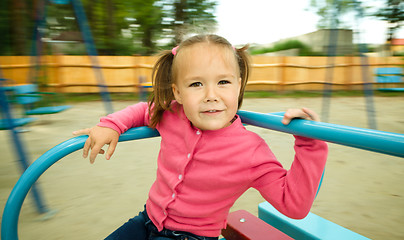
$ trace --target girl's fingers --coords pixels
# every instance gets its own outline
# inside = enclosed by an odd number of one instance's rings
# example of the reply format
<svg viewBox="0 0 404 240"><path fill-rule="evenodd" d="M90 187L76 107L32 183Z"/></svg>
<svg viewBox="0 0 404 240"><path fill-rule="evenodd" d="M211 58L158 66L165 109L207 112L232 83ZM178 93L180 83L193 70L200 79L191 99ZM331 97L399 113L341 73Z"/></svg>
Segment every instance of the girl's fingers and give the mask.
<svg viewBox="0 0 404 240"><path fill-rule="evenodd" d="M92 146L90 156L90 162L91 164L94 163L95 160L98 154L104 151L105 150L100 149L103 147L102 145L94 144L94 146Z"/></svg>
<svg viewBox="0 0 404 240"><path fill-rule="evenodd" d="M306 108L302 108L302 111L308 115L310 119L316 121L320 121L320 119L317 113L310 109Z"/></svg>
<svg viewBox="0 0 404 240"><path fill-rule="evenodd" d="M109 144L105 158L108 160L110 159L114 152L116 148L116 146L118 142L117 140L114 140Z"/></svg>
<svg viewBox="0 0 404 240"><path fill-rule="evenodd" d="M91 130L91 128L85 128L87 129L81 129L73 132L71 133L75 136L85 135L89 135Z"/></svg>
<svg viewBox="0 0 404 240"><path fill-rule="evenodd" d="M291 119L289 118L284 117L282 120L282 122L284 125L288 125L290 123Z"/></svg>
<svg viewBox="0 0 404 240"><path fill-rule="evenodd" d="M83 158L87 158L91 145L91 140L89 137L85 142L83 149Z"/></svg>
<svg viewBox="0 0 404 240"><path fill-rule="evenodd" d="M110 159L115 150L116 146L118 142L119 136L118 132L111 129L99 127L95 126L96 127L78 130L73 132L74 135L89 135L85 142L83 149L83 157L85 158L89 157L90 163L94 163L96 158L98 154L103 154L107 152L106 159ZM105 144L110 145L105 152L102 148Z"/></svg>
<svg viewBox="0 0 404 240"><path fill-rule="evenodd" d="M288 125L292 119L297 118L304 118L306 116L303 112L302 110L298 109L289 109L285 112L284 117L282 120L282 122L284 125Z"/></svg>
<svg viewBox="0 0 404 240"><path fill-rule="evenodd" d="M299 118L309 120L319 121L319 118L317 114L313 111L307 108L303 108L301 109L289 109L285 112L284 117L282 120L282 122L284 125L288 125L292 119L297 118Z"/></svg>

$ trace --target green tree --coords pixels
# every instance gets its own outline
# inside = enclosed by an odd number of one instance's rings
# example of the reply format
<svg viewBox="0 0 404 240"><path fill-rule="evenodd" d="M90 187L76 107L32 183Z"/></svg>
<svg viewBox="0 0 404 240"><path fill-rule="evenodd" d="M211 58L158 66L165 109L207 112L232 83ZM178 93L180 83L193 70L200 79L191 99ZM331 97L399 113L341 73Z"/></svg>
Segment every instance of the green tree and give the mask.
<svg viewBox="0 0 404 240"><path fill-rule="evenodd" d="M129 39L124 38L120 29L128 28L129 23L124 18L128 15L127 8L124 1L112 0L97 1L83 0L83 5L90 29L99 55L123 55L130 54L133 49ZM77 21L79 21L71 4L64 5L54 4L49 4L47 17L50 30L53 36L63 33L81 33ZM83 51L78 54L85 54Z"/></svg>
<svg viewBox="0 0 404 240"><path fill-rule="evenodd" d="M25 0L2 0L0 3L0 30L1 34L0 43L0 49L1 55L13 54L14 55L27 55L29 50L28 45L32 34L30 30L32 27L34 21L33 8L33 1Z"/></svg>
<svg viewBox="0 0 404 240"><path fill-rule="evenodd" d="M328 28L337 28L342 26L347 27L351 27L348 21L344 21L343 18L345 14L354 12L360 17L364 16L364 12L367 8L361 1L355 0L311 0L310 5L310 9L314 11L320 18L316 26L321 29Z"/></svg>
<svg viewBox="0 0 404 240"><path fill-rule="evenodd" d="M7 55L11 53L12 52L11 41L10 22L10 17L11 19L10 12L8 5L9 6L8 2L11 0L3 0L5 1L0 1L0 31L1 35L0 40L0 54L3 55Z"/></svg>
<svg viewBox="0 0 404 240"><path fill-rule="evenodd" d="M128 10L127 1L111 0L98 1L86 0L83 3L89 23L98 51L100 55L117 55L128 54L132 50L132 46L129 42L122 34L122 29L128 28L129 24L124 18L129 14Z"/></svg>
<svg viewBox="0 0 404 240"><path fill-rule="evenodd" d="M129 17L134 19L134 23L132 26L131 31L135 39L139 39L142 47L140 48L138 53L148 55L153 54L156 50L156 41L160 38L160 34L162 27L162 22L163 16L162 5L158 1L152 0L148 1L140 0L133 0L129 1L131 5L130 7L131 9Z"/></svg>
<svg viewBox="0 0 404 240"><path fill-rule="evenodd" d="M173 44L176 45L180 43L183 39L186 34L192 33L209 32L214 30L216 26L215 11L216 6L218 2L211 0L170 0L165 2L165 20L163 23L169 36L173 36Z"/></svg>
<svg viewBox="0 0 404 240"><path fill-rule="evenodd" d="M374 15L382 20L387 21L389 24L387 36L387 41L391 41L393 39L395 34L397 30L401 27L404 20L404 2L401 0L386 0L385 5L385 6L377 11Z"/></svg>
<svg viewBox="0 0 404 240"><path fill-rule="evenodd" d="M181 41L184 35L190 33L212 31L216 23L214 14L216 2L212 0L129 0L125 1L117 0L81 0L83 5L99 55L130 55L135 53L148 55L156 52L158 46L166 44L172 45ZM35 16L46 16L45 29L40 29L43 37L49 38L68 33L76 36L80 31L72 4L61 5L52 3L47 0L0 0L0 30L2 34L0 41L1 54L22 55L27 55L33 35L34 20ZM39 14L37 8L41 3L45 4L43 15Z"/></svg>

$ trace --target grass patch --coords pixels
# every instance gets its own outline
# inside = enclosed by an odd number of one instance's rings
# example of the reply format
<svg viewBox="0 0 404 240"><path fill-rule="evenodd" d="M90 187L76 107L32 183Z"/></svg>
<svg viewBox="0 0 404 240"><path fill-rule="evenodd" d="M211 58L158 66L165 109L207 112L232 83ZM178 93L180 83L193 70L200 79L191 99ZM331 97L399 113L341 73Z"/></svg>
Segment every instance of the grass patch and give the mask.
<svg viewBox="0 0 404 240"><path fill-rule="evenodd" d="M66 102L68 102L74 103L81 102L102 101L103 99L100 93L65 93L64 96ZM138 94L134 93L110 93L109 96L111 99L111 101L138 101L140 98Z"/></svg>
<svg viewBox="0 0 404 240"><path fill-rule="evenodd" d="M244 93L244 98L285 98L283 97L292 98L311 97L321 97L322 93L321 92L307 91L286 91L282 92L270 91L249 91Z"/></svg>
<svg viewBox="0 0 404 240"><path fill-rule="evenodd" d="M281 92L281 91L277 92L269 91L256 91L254 92L245 92L244 97L247 98L281 98L285 97L290 98L300 98L323 97L323 91L285 91ZM359 90L345 91L340 90L340 91L331 91L331 97L361 97L365 96L364 92ZM373 94L374 96L387 97L404 97L404 92L392 92L374 91Z"/></svg>
<svg viewBox="0 0 404 240"><path fill-rule="evenodd" d="M260 48L253 48L253 46L250 50L251 55L265 54L266 53L282 51L292 49L299 49L299 56L323 56L324 54L319 52L315 52L307 45L298 40L285 40L287 41L283 41L275 43L272 47Z"/></svg>
<svg viewBox="0 0 404 240"><path fill-rule="evenodd" d="M244 98L304 98L323 97L323 91L248 91L244 93ZM103 100L100 94L96 93L69 93L64 94L65 102L75 103L82 102L101 101ZM139 94L135 93L109 93L111 101L139 101ZM331 97L365 97L363 91L332 91ZM390 92L374 91L373 94L374 96L387 97L404 97L404 92Z"/></svg>

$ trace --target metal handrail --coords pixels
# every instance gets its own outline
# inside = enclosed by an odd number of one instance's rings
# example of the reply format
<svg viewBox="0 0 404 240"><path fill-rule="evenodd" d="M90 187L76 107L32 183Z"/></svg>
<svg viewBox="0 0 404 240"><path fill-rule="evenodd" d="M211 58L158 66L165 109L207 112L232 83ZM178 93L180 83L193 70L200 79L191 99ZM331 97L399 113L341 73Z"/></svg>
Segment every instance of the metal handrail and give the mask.
<svg viewBox="0 0 404 240"><path fill-rule="evenodd" d="M256 126L292 134L325 141L338 144L357 148L395 156L400 157L404 157L404 134L355 127L319 122L302 120L296 119L286 126L281 123L283 116L279 114L267 114L245 111L238 111L243 123L250 124Z"/></svg>

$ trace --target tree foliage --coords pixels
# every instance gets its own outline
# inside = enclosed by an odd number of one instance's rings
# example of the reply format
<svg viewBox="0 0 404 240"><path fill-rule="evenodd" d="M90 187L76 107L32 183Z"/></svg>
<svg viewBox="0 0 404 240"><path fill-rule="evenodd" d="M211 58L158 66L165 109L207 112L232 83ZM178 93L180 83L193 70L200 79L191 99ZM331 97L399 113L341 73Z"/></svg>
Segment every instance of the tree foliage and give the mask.
<svg viewBox="0 0 404 240"><path fill-rule="evenodd" d="M275 43L272 47L260 48L251 48L250 51L251 55L256 55L274 52L276 52L293 49L297 49L299 50L298 54L300 55L298 56L320 56L324 54L316 52L315 52L307 45L298 40L288 40L284 41Z"/></svg>
<svg viewBox="0 0 404 240"><path fill-rule="evenodd" d="M163 23L165 27L166 31L165 31L173 40L172 44L175 45L179 44L188 33L212 32L215 28L216 23L214 12L217 2L210 0L168 0L163 2L163 6L165 17Z"/></svg>
<svg viewBox="0 0 404 240"><path fill-rule="evenodd" d="M357 16L362 17L364 16L364 13L367 7L364 6L363 2L356 0L311 0L310 5L311 10L313 10L316 14L320 16L320 18L316 26L321 29L330 28L337 28L342 26L346 27L350 27L350 21L344 20L344 16L349 13L356 13Z"/></svg>
<svg viewBox="0 0 404 240"><path fill-rule="evenodd" d="M386 0L385 5L385 6L377 11L374 15L375 16L379 18L388 22L389 23L387 41L389 41L394 38L395 32L401 27L404 20L404 2L401 0Z"/></svg>
<svg viewBox="0 0 404 240"><path fill-rule="evenodd" d="M0 0L0 30L1 34L0 43L0 54L5 55L11 54L16 55L26 55L29 50L29 38L32 34L33 19L34 19L33 5L32 1L26 0Z"/></svg>
<svg viewBox="0 0 404 240"><path fill-rule="evenodd" d="M184 35L194 32L207 31L213 31L216 22L214 13L217 1L211 0L130 0L123 1L119 0L82 0L87 18L99 55L127 55L138 54L149 55L155 53L159 47L166 45L172 46L180 41ZM46 3L46 28L41 30L44 38L51 39L61 35L77 36L79 30L74 10L71 4L63 5L50 3L46 0L0 0L0 30L3 36L0 40L0 55L29 55L29 49L35 21L36 7L40 2Z"/></svg>
<svg viewBox="0 0 404 240"><path fill-rule="evenodd" d="M374 13L368 13L372 3L371 1L347 0L311 0L310 8L318 14L321 18L318 23L318 28L325 28L350 27L344 19L344 15L348 13L355 13L356 17L373 16L388 22L387 41L393 39L396 32L403 25L404 17L404 2L401 0L385 0L385 6L379 9Z"/></svg>

